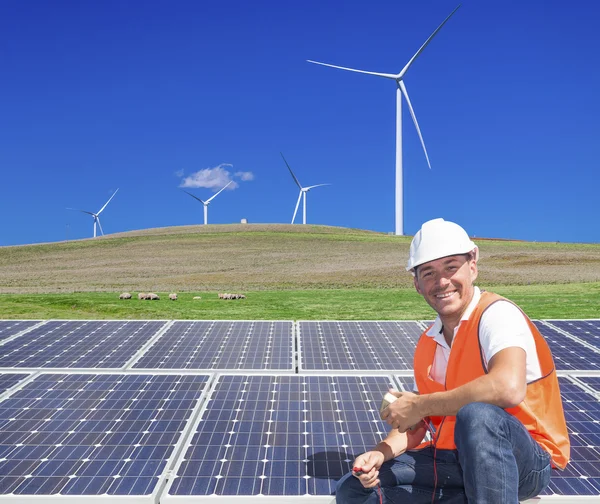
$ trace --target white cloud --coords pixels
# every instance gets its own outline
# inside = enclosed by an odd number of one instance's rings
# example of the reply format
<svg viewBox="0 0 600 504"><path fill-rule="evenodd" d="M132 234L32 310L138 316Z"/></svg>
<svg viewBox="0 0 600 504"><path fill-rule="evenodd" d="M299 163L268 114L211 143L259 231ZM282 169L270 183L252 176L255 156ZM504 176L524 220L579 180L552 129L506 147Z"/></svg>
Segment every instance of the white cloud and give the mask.
<svg viewBox="0 0 600 504"><path fill-rule="evenodd" d="M179 187L194 188L209 188L218 191L233 180L231 174L226 168L231 168L232 164L222 163L216 167L203 169L191 174L183 179ZM238 183L234 182L226 189L234 189L238 187Z"/></svg>
<svg viewBox="0 0 600 504"><path fill-rule="evenodd" d="M233 168L233 164L223 163L215 167L203 169L193 173L183 179L179 187L194 188L207 188L212 189L216 192L222 188L230 182L233 182L227 187L228 191L239 187L239 184L233 179L236 178L242 181L250 181L254 179L254 174L249 171L239 171L232 174L227 168ZM180 177L184 176L184 169L177 171L175 174Z"/></svg>
<svg viewBox="0 0 600 504"><path fill-rule="evenodd" d="M243 181L250 181L254 179L254 176L252 172L245 172L239 171L234 174L234 176L239 178Z"/></svg>

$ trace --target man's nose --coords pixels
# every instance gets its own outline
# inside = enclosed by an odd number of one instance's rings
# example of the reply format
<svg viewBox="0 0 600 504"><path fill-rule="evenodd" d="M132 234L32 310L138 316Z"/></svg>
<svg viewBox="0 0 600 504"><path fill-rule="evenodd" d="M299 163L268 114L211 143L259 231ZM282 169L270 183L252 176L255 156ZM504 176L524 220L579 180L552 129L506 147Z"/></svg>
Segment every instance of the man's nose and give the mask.
<svg viewBox="0 0 600 504"><path fill-rule="evenodd" d="M451 280L443 275L439 275L437 281L438 279L438 286L443 288L449 285Z"/></svg>

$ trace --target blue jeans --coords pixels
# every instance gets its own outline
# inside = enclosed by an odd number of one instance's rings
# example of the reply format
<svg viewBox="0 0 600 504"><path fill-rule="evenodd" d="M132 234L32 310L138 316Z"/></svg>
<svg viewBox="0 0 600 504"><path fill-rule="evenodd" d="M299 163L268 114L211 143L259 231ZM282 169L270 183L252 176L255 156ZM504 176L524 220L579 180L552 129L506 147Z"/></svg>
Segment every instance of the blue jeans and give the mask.
<svg viewBox="0 0 600 504"><path fill-rule="evenodd" d="M455 436L456 450L435 450L429 447L418 451L410 451L382 465L379 476L381 487L366 489L350 472L339 480L336 492L336 504L400 504L431 504L434 490L434 455L437 477L435 501L450 504L462 503L479 504L514 504L537 495L549 484L551 470L549 454L542 449L518 420L499 407L482 403L472 403L460 409L456 417Z"/></svg>

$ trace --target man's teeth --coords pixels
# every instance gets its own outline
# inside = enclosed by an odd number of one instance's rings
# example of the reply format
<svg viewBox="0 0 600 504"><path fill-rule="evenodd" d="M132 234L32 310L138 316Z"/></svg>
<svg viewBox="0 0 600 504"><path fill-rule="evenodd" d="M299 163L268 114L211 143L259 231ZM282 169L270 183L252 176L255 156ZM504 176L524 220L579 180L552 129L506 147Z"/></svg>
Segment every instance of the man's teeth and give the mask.
<svg viewBox="0 0 600 504"><path fill-rule="evenodd" d="M439 294L435 296L438 298L445 298L449 297L454 294L454 292L448 292L450 293Z"/></svg>

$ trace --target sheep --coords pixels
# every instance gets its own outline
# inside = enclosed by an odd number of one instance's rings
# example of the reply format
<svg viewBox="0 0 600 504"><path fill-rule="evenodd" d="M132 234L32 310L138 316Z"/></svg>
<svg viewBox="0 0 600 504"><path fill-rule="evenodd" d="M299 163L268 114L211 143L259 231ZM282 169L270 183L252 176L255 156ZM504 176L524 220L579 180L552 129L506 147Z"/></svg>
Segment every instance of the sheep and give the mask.
<svg viewBox="0 0 600 504"><path fill-rule="evenodd" d="M169 299L173 301L177 300L178 298L176 293L172 293L170 294L169 295Z"/></svg>
<svg viewBox="0 0 600 504"><path fill-rule="evenodd" d="M160 300L160 298L157 294L153 293L148 293L147 298L145 299L154 300Z"/></svg>
<svg viewBox="0 0 600 504"><path fill-rule="evenodd" d="M119 297L119 299L131 299L132 297L130 293L126 292L124 293L122 293Z"/></svg>
<svg viewBox="0 0 600 504"><path fill-rule="evenodd" d="M224 299L228 300L237 299L244 299L247 297L243 294L239 294L223 293L219 293L218 295L219 299Z"/></svg>
<svg viewBox="0 0 600 504"><path fill-rule="evenodd" d="M140 293L142 292L138 293L138 300L143 300L147 299L147 296L149 296L145 293Z"/></svg>

